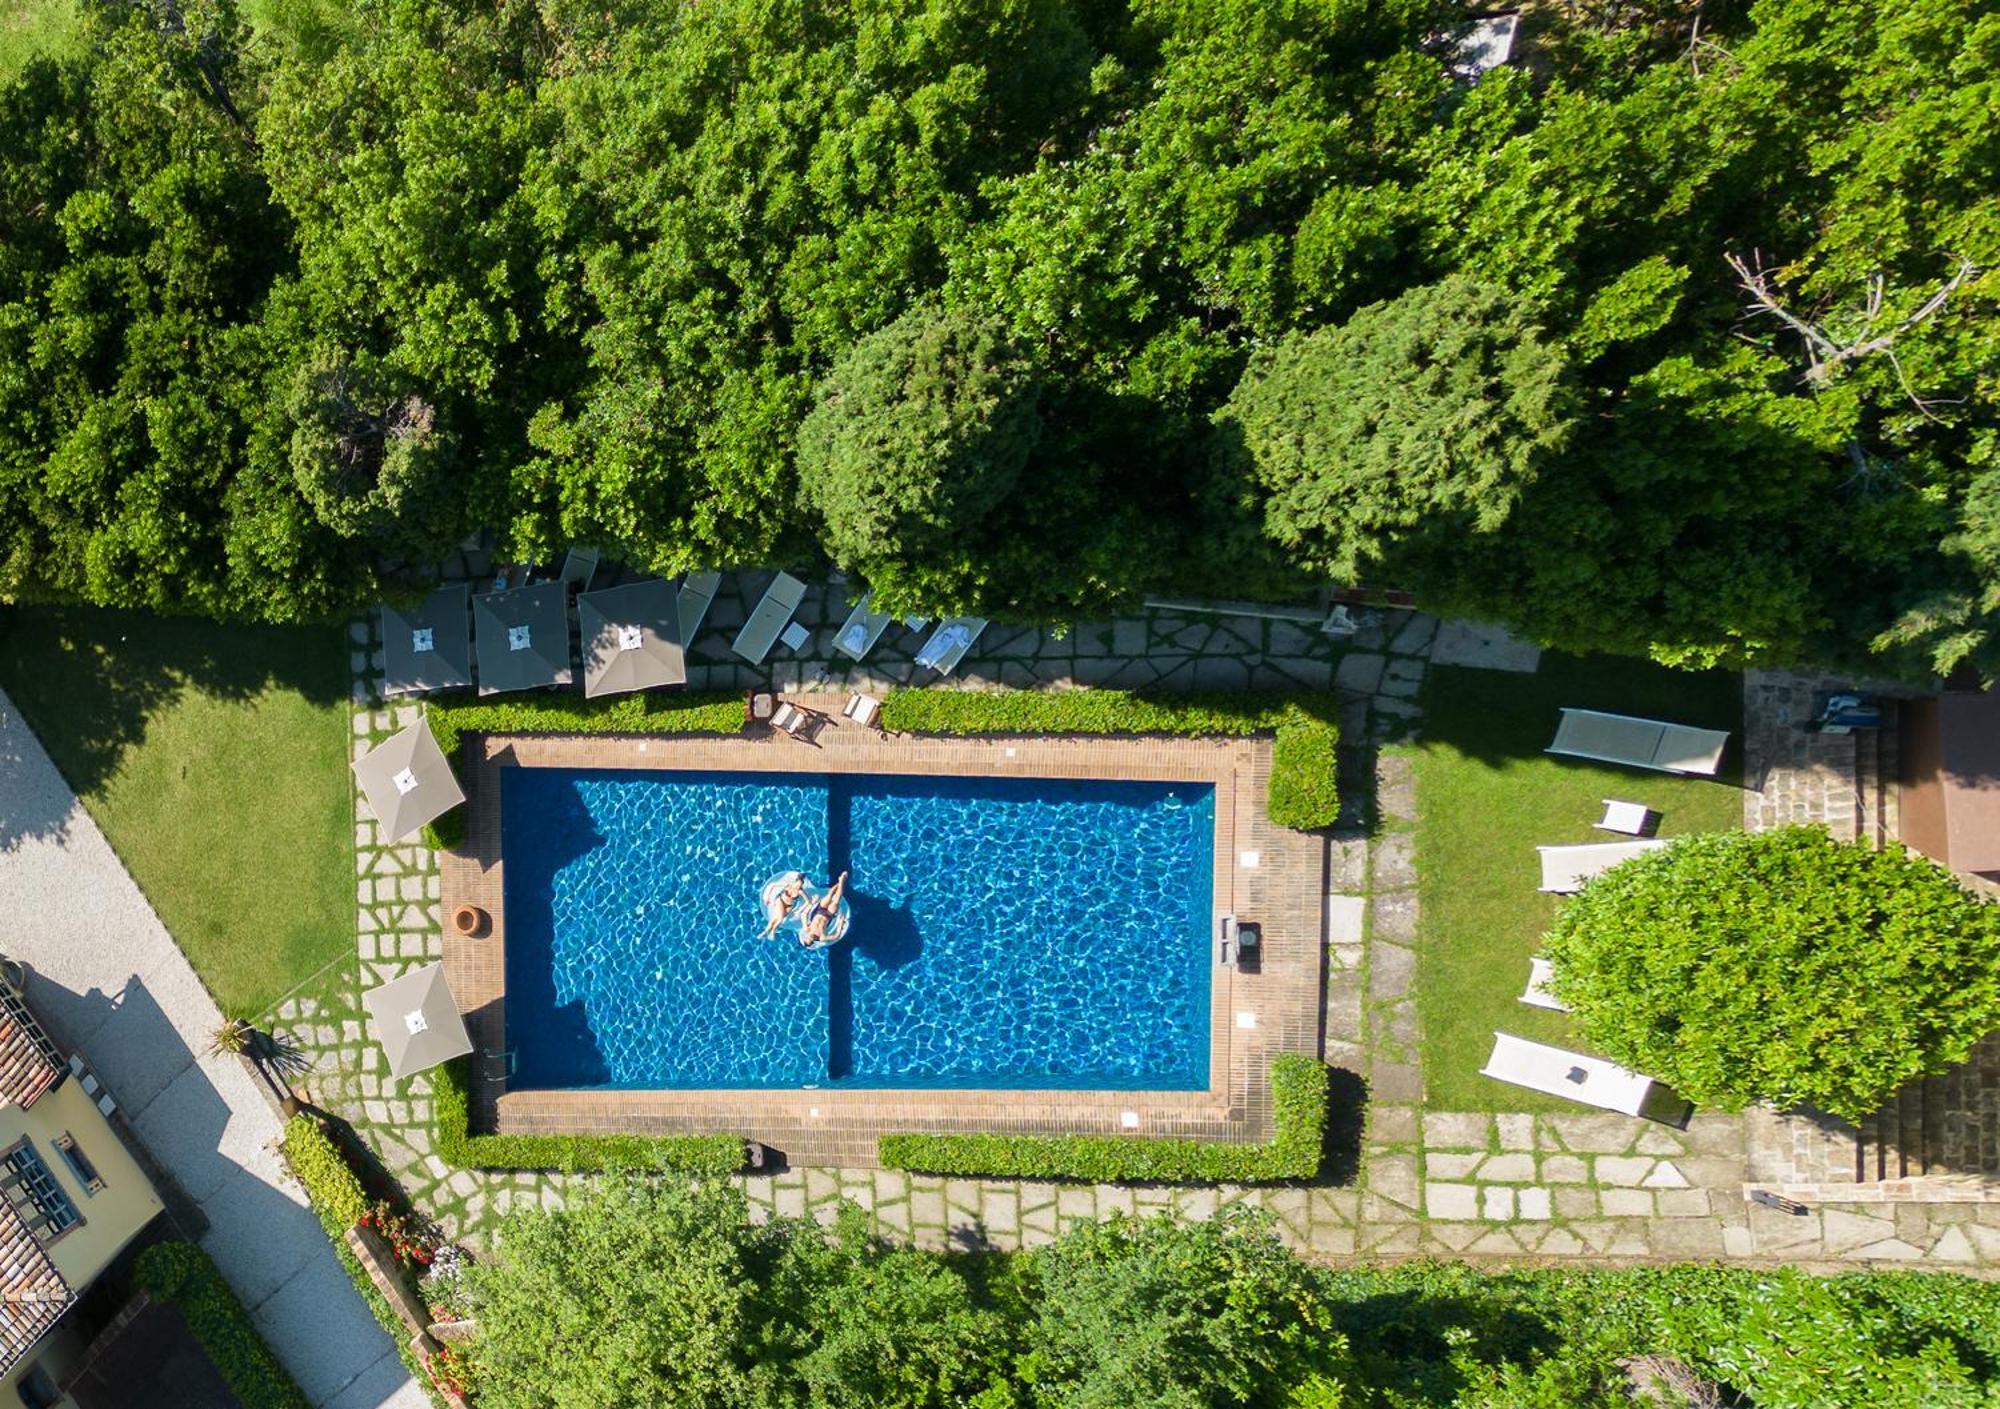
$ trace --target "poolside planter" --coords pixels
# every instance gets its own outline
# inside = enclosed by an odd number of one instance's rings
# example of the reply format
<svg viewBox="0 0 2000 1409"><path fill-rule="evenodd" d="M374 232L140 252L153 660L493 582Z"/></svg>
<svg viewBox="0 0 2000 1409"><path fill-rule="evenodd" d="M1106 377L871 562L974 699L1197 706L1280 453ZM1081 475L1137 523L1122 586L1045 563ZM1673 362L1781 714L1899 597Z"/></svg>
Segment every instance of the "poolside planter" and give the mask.
<svg viewBox="0 0 2000 1409"><path fill-rule="evenodd" d="M488 926L488 918L485 912L477 906L467 904L458 906L453 913L453 926L457 933L470 937L476 937L484 933Z"/></svg>

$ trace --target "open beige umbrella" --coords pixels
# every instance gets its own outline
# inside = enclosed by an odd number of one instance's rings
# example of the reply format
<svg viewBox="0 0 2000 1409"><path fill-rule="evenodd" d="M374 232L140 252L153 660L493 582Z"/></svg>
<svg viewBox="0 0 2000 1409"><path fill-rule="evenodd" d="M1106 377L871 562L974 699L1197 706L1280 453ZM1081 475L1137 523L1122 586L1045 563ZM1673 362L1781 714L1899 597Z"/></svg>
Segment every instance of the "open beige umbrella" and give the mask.
<svg viewBox="0 0 2000 1409"><path fill-rule="evenodd" d="M424 720L420 719L369 752L351 766L355 776L388 841L400 841L465 800L461 786Z"/></svg>
<svg viewBox="0 0 2000 1409"><path fill-rule="evenodd" d="M361 999L374 1024L376 1038L384 1050L392 1076L400 1079L472 1051L472 1043L440 963L433 963L364 993Z"/></svg>
<svg viewBox="0 0 2000 1409"><path fill-rule="evenodd" d="M583 594L577 599L584 674L584 690L587 697L684 684L686 675L676 591L667 581L655 579Z"/></svg>

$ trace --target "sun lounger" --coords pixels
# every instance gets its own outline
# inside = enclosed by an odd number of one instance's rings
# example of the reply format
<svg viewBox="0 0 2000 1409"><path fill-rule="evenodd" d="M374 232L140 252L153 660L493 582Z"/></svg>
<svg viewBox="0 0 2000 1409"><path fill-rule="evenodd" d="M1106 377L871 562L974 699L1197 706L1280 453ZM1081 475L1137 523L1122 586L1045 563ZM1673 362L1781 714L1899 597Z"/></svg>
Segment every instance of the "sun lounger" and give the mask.
<svg viewBox="0 0 2000 1409"><path fill-rule="evenodd" d="M1610 831L1633 836L1647 835L1654 821L1654 814L1643 804L1607 799L1603 799L1605 811L1600 821L1593 824L1596 829Z"/></svg>
<svg viewBox="0 0 2000 1409"><path fill-rule="evenodd" d="M1553 965L1546 959L1539 957L1530 957L1530 975L1526 990L1520 995L1519 1002L1559 1012L1567 1012L1571 1010L1549 991L1548 985L1553 976Z"/></svg>
<svg viewBox="0 0 2000 1409"><path fill-rule="evenodd" d="M1606 843L1539 847L1542 877L1539 889L1545 892L1567 894L1580 890L1588 879L1630 858L1669 845L1665 839L1644 839L1630 842Z"/></svg>
<svg viewBox="0 0 2000 1409"><path fill-rule="evenodd" d="M1481 1074L1522 1087L1628 1115L1641 1116L1655 1086L1653 1080L1608 1061L1496 1032L1495 1045Z"/></svg>
<svg viewBox="0 0 2000 1409"><path fill-rule="evenodd" d="M870 727L875 725L880 713L883 703L882 699L863 693L854 693L842 711L844 716L862 727Z"/></svg>
<svg viewBox="0 0 2000 1409"><path fill-rule="evenodd" d="M707 615L720 582L720 572L705 571L687 574L678 591L678 616L681 644L686 650Z"/></svg>
<svg viewBox="0 0 2000 1409"><path fill-rule="evenodd" d="M954 617L941 624L916 655L915 663L942 674L949 674L963 658L989 624L982 618Z"/></svg>
<svg viewBox="0 0 2000 1409"><path fill-rule="evenodd" d="M1589 710L1563 708L1558 733L1546 752L1682 774L1716 775L1729 736L1727 731L1717 731Z"/></svg>
<svg viewBox="0 0 2000 1409"><path fill-rule="evenodd" d="M862 660L879 640L894 618L890 615L871 611L872 593L864 595L835 634L834 641L835 649L857 661Z"/></svg>
<svg viewBox="0 0 2000 1409"><path fill-rule="evenodd" d="M732 652L753 664L761 664L774 646L780 633L789 622L803 600L806 590L805 583L780 571L769 586L732 644Z"/></svg>
<svg viewBox="0 0 2000 1409"><path fill-rule="evenodd" d="M574 593L588 589L600 563L600 555L597 550L584 547L572 547L567 554L559 577L564 585Z"/></svg>
<svg viewBox="0 0 2000 1409"><path fill-rule="evenodd" d="M786 701L778 705L770 721L773 727L793 738L809 743L815 742L817 735L828 721L826 716L813 711L805 710Z"/></svg>

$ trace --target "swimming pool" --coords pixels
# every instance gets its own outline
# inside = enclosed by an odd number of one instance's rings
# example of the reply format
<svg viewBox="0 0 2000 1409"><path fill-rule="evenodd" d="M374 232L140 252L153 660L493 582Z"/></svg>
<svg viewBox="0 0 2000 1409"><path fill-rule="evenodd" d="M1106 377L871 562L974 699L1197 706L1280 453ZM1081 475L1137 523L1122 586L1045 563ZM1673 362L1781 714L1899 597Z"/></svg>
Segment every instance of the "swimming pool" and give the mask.
<svg viewBox="0 0 2000 1409"><path fill-rule="evenodd" d="M1203 1090L1209 1079L1213 785L1043 779L536 769L503 769L501 822L506 914L506 1019L514 1088L792 1088L825 1086ZM759 887L771 875L792 868L823 882L848 869L853 925L844 943L808 952L793 938L760 939Z"/></svg>

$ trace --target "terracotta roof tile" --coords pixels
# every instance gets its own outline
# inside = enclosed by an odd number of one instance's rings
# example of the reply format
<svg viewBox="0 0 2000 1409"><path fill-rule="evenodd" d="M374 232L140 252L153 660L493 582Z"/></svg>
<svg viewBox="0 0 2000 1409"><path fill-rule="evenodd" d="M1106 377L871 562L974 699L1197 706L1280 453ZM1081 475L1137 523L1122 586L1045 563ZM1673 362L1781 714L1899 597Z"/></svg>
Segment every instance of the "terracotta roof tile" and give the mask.
<svg viewBox="0 0 2000 1409"><path fill-rule="evenodd" d="M0 1375L9 1370L50 1330L75 1301L75 1294L63 1278L36 1237L5 1199L0 1199Z"/></svg>
<svg viewBox="0 0 2000 1409"><path fill-rule="evenodd" d="M29 1011L20 996L9 987L0 984L0 1099L27 1108L62 1078L66 1070L56 1050Z"/></svg>

